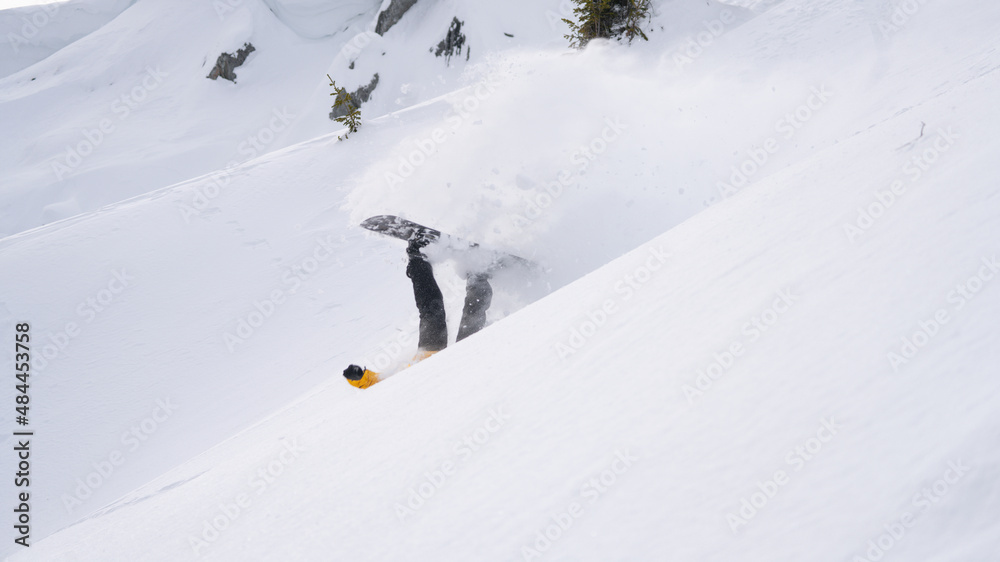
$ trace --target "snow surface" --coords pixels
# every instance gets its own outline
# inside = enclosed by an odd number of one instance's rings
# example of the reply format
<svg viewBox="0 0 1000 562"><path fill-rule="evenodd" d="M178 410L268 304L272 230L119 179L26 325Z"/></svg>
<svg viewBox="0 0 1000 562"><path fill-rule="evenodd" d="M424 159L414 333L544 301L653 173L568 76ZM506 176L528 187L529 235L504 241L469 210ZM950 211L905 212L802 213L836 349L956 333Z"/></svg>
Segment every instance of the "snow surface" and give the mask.
<svg viewBox="0 0 1000 562"><path fill-rule="evenodd" d="M0 29L7 46L0 51L0 77L5 77L34 64L104 25L132 4L134 0L65 0L35 4L29 0L25 2L0 2Z"/></svg>
<svg viewBox="0 0 1000 562"><path fill-rule="evenodd" d="M0 82L1 157L0 321L30 322L36 347L32 383L32 547L3 544L11 560L996 560L1000 545L998 341L1000 197L996 160L1000 6L983 2L744 2L739 6L689 0L657 1L648 44L593 43L584 53L566 50L558 2L421 2L383 37L372 36L378 2L244 1L220 16L209 2L140 0L98 30ZM415 350L415 317L401 244L366 234L355 223L377 213L394 213L537 260L545 274L509 271L497 278L489 328L362 392L345 384L339 373L351 361L378 367L407 360ZM381 75L361 130L340 142L329 112L327 72L351 89ZM71 174L57 180L50 164L104 118L116 128ZM466 21L471 59L446 62L429 53L455 15ZM252 40L257 49L231 83L204 79L216 56ZM122 120L111 103L141 85L149 67L168 75ZM438 268L451 319L459 314L463 292L454 263ZM240 143L275 123L286 125L257 154L240 153Z"/></svg>

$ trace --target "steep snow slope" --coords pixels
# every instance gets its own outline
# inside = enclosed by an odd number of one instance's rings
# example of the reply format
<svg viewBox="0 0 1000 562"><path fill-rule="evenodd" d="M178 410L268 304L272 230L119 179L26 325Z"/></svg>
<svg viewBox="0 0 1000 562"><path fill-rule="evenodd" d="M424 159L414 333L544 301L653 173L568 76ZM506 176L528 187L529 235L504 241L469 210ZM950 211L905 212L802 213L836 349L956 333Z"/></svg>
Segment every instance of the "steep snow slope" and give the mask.
<svg viewBox="0 0 1000 562"><path fill-rule="evenodd" d="M260 0L234 3L181 0L142 0L97 31L73 43L39 63L0 81L0 116L6 126L21 133L0 138L0 165L5 171L0 197L0 235L7 235L73 215L246 160L304 138L287 138L332 55L340 46L336 37L320 40L303 39L278 20ZM244 65L236 69L237 83L205 79L221 52L234 52L249 41L256 49ZM338 30L357 28L372 17L377 6L369 5L370 11L340 22ZM332 129L327 119L324 133Z"/></svg>
<svg viewBox="0 0 1000 562"><path fill-rule="evenodd" d="M58 2L50 2L39 5L28 5L32 2L18 2L16 7L9 7L9 3L0 2L0 34L5 40L9 48L0 49L0 77L4 77L38 62L69 44L101 27L130 5L134 0L63 0Z"/></svg>
<svg viewBox="0 0 1000 562"><path fill-rule="evenodd" d="M41 481L60 483L35 501L41 514L34 531L42 536L73 521L242 428L355 361L381 365L404 359L413 351L413 313L400 248L382 240L366 241L342 206L343 199L385 155L438 126L450 127L446 116L471 95L466 89L432 103L367 123L365 131L344 144L327 137L258 159L226 174L205 177L44 228L6 238L0 243L5 266L21 274L3 281L4 319L30 318L48 356L36 364L35 403L51 405L33 418L42 439L35 469ZM547 290L596 267L607 254L615 255L665 227L663 220L634 226L629 215L615 217L618 233L602 242L603 251L564 262L547 280L498 280L494 320ZM501 117L469 115L449 142L459 144L464 133L483 126L499 131ZM513 86L525 77L497 77L495 98L483 101L483 110L520 91ZM99 474L117 451L125 457L111 478ZM586 205L583 191L560 198L560 204ZM621 187L621 197L641 197L645 185ZM449 303L461 307L460 287L446 287ZM428 197L439 197L437 184L420 181ZM591 131L563 142L589 143ZM533 247L506 244L507 248L531 255ZM560 124L555 119L537 123L540 131ZM568 240L585 225L578 224L565 232ZM630 142L655 139L654 130ZM595 51L596 61L615 55ZM166 421L163 405L175 405ZM263 313L267 324L253 327ZM530 148L512 144L512 152ZM547 223L536 219L533 230Z"/></svg>
<svg viewBox="0 0 1000 562"><path fill-rule="evenodd" d="M31 67L0 81L0 121L20 134L0 138L0 165L5 171L0 191L0 236L16 233L199 175L227 168L263 154L337 129L328 117L331 101L327 74L352 91L379 76L378 86L362 110L366 120L434 99L467 84L466 71L501 50L564 46L562 15L569 15L560 0L518 0L487 7L476 1L420 2L382 37L373 32L381 3L375 0L330 3L307 0L255 0L220 2L142 0L97 31ZM655 24L663 30L659 40L678 38L721 12L719 3L667 2ZM236 84L205 79L220 52L234 52L249 41L256 49L236 72ZM443 40L454 18L464 21L465 52L447 60L430 52ZM80 29L85 23L78 17L68 21L65 29ZM745 20L749 11L734 8L733 22ZM46 29L63 29L52 22Z"/></svg>
<svg viewBox="0 0 1000 562"><path fill-rule="evenodd" d="M703 198L661 187L691 174L679 163L695 150L685 138L663 138L661 128L642 124L658 108L665 80L636 81L637 102L623 114L602 115L603 96L579 98L578 108L596 111L593 119L577 125L572 114L546 112L581 86L577 75L590 64L608 68L608 81L628 78L609 63L625 53L600 47L583 57L515 52L497 57L471 75L472 86L417 108L367 123L364 133L341 146L328 139L297 146L272 165L267 157L239 168L198 178L179 187L3 241L4 260L23 275L5 280L3 301L10 318L30 316L51 354L37 369L45 375L35 388L38 403L59 404L58 414L34 418L58 461L38 466L40 478L60 484L37 501L45 515L34 529L43 535L71 522L245 426L356 360L383 366L407 358L413 347L414 320L399 249L385 242L365 243L354 225L361 211L400 213L541 259L551 270L548 278L497 284L494 319L575 278L676 223L703 207ZM180 404L172 430L156 426L161 445L152 449L126 431L154 415L162 418L158 399ZM399 172L400 161L441 128L449 135L400 185L386 183L385 172ZM253 345L226 341L265 311L276 289L289 299L279 303L283 329L253 329ZM538 145L520 142L507 116L519 109L534 116L518 127L559 152L555 160L539 158ZM656 151L672 169L669 175L656 166L608 194L607 180L650 165L650 159L629 156ZM126 453L127 464L105 479L98 468L116 451ZM564 176L572 178L556 203L547 203L545 185ZM482 162L495 179L487 182L462 165L449 170L446 162ZM716 94L715 126L740 111L727 109L728 98ZM284 335L304 330L312 335L291 345L296 359L289 364ZM547 75L543 97L532 91L533 74ZM337 211L348 189L358 201L349 212ZM525 217L518 225L493 224L508 214ZM461 285L448 291L449 300L460 307ZM582 146L602 149L579 164ZM245 216L237 210L243 197L251 197ZM99 410L100 415L82 434L79 428ZM450 185L463 187L460 208ZM316 254L323 256L320 272L312 271ZM338 367L315 367L333 356ZM711 182L692 178L677 182L688 185ZM672 126L692 128L693 124L680 119ZM608 121L629 127L617 133ZM591 223L609 226L603 235ZM469 212L479 207L483 221Z"/></svg>
<svg viewBox="0 0 1000 562"><path fill-rule="evenodd" d="M235 171L217 196L205 177L1 242L3 266L21 277L3 281L8 321L32 320L38 336L56 346L68 320L83 326L34 381L39 483L36 528L41 537L148 481L103 510L20 553L24 559L533 559L532 547L547 559L846 560L886 547L896 559L987 560L997 549L994 439L997 431L995 365L997 293L990 283L998 210L992 104L1000 62L991 30L998 8L970 3L925 6L889 37L871 34L876 5L788 2L690 52L679 39L624 49L598 45L581 56L517 51L483 66L483 75L501 85L455 128L448 119L476 88L378 120L343 144L324 137L253 161ZM360 236L350 224L369 210L396 210L536 257L553 268L547 280L554 288L668 228L733 180L735 164L755 184L726 189L727 200L463 343L366 392L355 392L335 378L346 361L377 360L413 329L399 246ZM627 103L574 133L552 133L553 126L593 112L597 102L578 92L580 69L596 69L602 77L631 86L645 120ZM437 127L451 135L394 190L384 175ZM569 158L618 116L632 129L581 172ZM564 167L571 168L569 187L520 227L498 221L529 209L528 201ZM61 504L118 449L126 460L70 513ZM277 291L282 301L231 355L223 339ZM121 435L157 413L157 398L177 406L131 451ZM922 343L916 355L894 369L886 353L904 353L903 336ZM171 471L174 466L270 412L262 422ZM88 322L89 302L107 288L112 300ZM135 280L116 294L112 280L123 267ZM525 120L512 120L505 107L525 108ZM524 278L503 285L511 300ZM464 166L501 178L484 182ZM553 164L532 153L561 153ZM580 107L563 115L543 108ZM858 219L859 206L879 217Z"/></svg>
<svg viewBox="0 0 1000 562"><path fill-rule="evenodd" d="M533 549L552 560L850 560L889 551L896 560L986 560L997 551L999 497L993 492L1000 393L990 369L997 359L995 322L1000 295L988 282L995 273L998 195L993 159L997 116L975 110L988 107L999 76L992 71L794 165L459 345L366 392L354 392L333 380L256 426L37 546L46 559L484 559L536 559ZM909 125L919 118L961 131L961 138L853 244L843 227L919 155L943 144L931 132L912 146ZM896 370L886 358L941 309L949 318L909 362ZM980 288L970 302L948 298L957 283ZM968 281L981 274L985 286Z"/></svg>
<svg viewBox="0 0 1000 562"><path fill-rule="evenodd" d="M342 0L334 3L322 0L263 0L264 4L284 23L304 37L313 38L326 37L351 28L351 23L357 20L370 18L374 9L379 7L382 2L378 0Z"/></svg>

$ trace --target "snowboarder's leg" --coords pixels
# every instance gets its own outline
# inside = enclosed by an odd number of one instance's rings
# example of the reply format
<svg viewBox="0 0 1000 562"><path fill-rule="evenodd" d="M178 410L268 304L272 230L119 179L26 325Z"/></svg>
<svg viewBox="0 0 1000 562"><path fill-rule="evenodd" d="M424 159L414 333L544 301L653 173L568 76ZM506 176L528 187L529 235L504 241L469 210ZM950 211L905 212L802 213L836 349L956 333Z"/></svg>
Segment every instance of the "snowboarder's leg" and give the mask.
<svg viewBox="0 0 1000 562"><path fill-rule="evenodd" d="M420 319L418 349L425 351L438 351L445 348L447 344L447 330L443 296L433 274L433 269L431 265L419 251L419 246L412 244L407 250L409 261L406 271L407 275L412 281L415 299Z"/></svg>
<svg viewBox="0 0 1000 562"><path fill-rule="evenodd" d="M490 306L493 293L489 281L489 275L482 273L470 275L467 281L467 293L464 305L462 318L456 341L461 340L479 331L486 325L486 312Z"/></svg>

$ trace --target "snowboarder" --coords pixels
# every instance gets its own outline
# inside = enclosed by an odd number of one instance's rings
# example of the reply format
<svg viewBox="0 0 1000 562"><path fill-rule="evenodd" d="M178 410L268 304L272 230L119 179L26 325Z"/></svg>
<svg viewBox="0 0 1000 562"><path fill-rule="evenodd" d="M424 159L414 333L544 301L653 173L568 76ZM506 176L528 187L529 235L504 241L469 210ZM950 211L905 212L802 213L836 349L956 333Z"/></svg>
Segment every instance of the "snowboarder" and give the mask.
<svg viewBox="0 0 1000 562"><path fill-rule="evenodd" d="M434 277L433 267L421 250L429 241L421 236L410 240L407 247L408 262L406 273L412 282L415 300L419 315L419 329L418 352L409 366L432 355L446 347L448 337L443 295ZM460 341L482 329L486 322L486 312L491 303L493 293L488 273L478 272L468 274L465 301L456 341ZM382 380L383 375L353 364L344 370L343 375L352 386L366 388Z"/></svg>

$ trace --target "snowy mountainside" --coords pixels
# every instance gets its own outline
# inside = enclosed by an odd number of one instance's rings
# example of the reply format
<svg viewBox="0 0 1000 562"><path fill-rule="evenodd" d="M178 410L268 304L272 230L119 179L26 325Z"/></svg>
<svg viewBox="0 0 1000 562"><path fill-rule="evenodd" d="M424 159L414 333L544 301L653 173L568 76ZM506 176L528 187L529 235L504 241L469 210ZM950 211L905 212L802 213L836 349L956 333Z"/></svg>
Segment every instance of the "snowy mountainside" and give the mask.
<svg viewBox="0 0 1000 562"><path fill-rule="evenodd" d="M882 4L786 1L754 15L715 4L685 32L627 47L604 43L570 54L553 40L491 53L461 72L469 86L419 95L375 118L344 142L329 134L263 154L218 177L208 174L0 240L0 266L19 275L0 280L0 316L7 324L30 319L36 337L54 351L33 379L36 493L32 548L0 551L16 560L356 559L749 560L989 560L997 550L999 501L991 485L997 458L996 312L997 150L993 104L1000 62L993 30L1000 8L982 3L927 4L894 30L884 27ZM412 301L400 244L361 233L357 219L389 211L537 259L551 269L543 280L512 275L498 282L493 326L365 392L347 387L337 374L347 363L406 358L415 345ZM447 265L440 270L451 319L461 307L462 289ZM657 21L703 9L676 1L659 3ZM406 18L381 39L402 41ZM545 291L552 294L506 317Z"/></svg>
<svg viewBox="0 0 1000 562"><path fill-rule="evenodd" d="M378 86L362 109L366 120L432 100L475 81L476 71L468 70L506 50L564 45L566 7L557 0L541 2L522 0L488 9L473 1L419 2L381 37L373 32L380 6L377 1L329 3L285 0L230 2L142 0L104 26L27 69L0 80L0 119L24 135L0 139L0 163L6 171L0 195L0 235L9 235L193 177L229 168L265 153L338 129L328 117L331 99L326 73L352 91L379 76ZM745 10L709 2L665 2L653 24L663 29L660 41L683 36L723 10L737 10L733 22L745 21ZM255 49L236 72L236 83L205 79L220 53L233 53L249 42ZM463 22L465 54L446 59L431 53L456 18ZM66 23L83 28L78 17ZM70 96L72 104L55 103Z"/></svg>
<svg viewBox="0 0 1000 562"><path fill-rule="evenodd" d="M859 239L849 240L843 225L913 159L937 143L932 135L907 150L896 150L911 139L909 114L889 120L783 170L475 336L367 392L352 392L336 379L320 386L265 420L38 545L45 559L372 559L489 559L874 560L888 554L899 560L987 560L996 550L998 498L989 492L998 454L985 444L996 434L998 389L988 367L997 360L993 323L1000 295L988 284L962 309L946 299L955 282L967 284L995 254L997 194L990 157L998 146L981 114L954 109L983 107L998 84L993 72L913 109L916 118L948 117L965 141L915 184ZM886 357L941 307L952 319L910 362L896 371ZM945 245L929 221L951 233Z"/></svg>
<svg viewBox="0 0 1000 562"><path fill-rule="evenodd" d="M263 0L264 3L279 20L304 37L314 39L328 36L350 29L354 21L370 19L374 9L380 8L381 0L350 0L335 2L329 2L321 0ZM223 6L223 10L235 6Z"/></svg>
<svg viewBox="0 0 1000 562"><path fill-rule="evenodd" d="M107 23L130 5L135 0L64 0L35 6L20 6L9 8L0 3L0 32L9 47L0 51L0 77L7 76L34 64Z"/></svg>
<svg viewBox="0 0 1000 562"><path fill-rule="evenodd" d="M293 62L315 60L331 49L329 42L303 40L278 21L259 1L247 1L220 16L208 2L144 0L133 5L109 23L35 65L0 81L0 112L4 121L28 137L6 137L0 146L4 173L2 232L7 235L95 208L243 161L285 144L305 93L295 80L266 79L268 69L283 68L286 74L298 78L310 71ZM237 83L205 79L221 52L234 52L247 42L256 43L252 57L236 71ZM73 103L55 103L66 98ZM321 76L322 65L314 71Z"/></svg>

